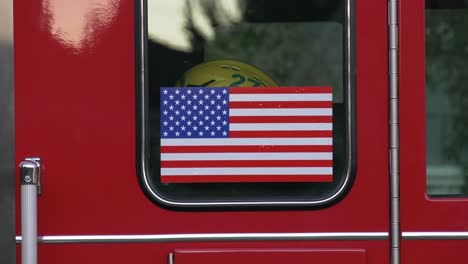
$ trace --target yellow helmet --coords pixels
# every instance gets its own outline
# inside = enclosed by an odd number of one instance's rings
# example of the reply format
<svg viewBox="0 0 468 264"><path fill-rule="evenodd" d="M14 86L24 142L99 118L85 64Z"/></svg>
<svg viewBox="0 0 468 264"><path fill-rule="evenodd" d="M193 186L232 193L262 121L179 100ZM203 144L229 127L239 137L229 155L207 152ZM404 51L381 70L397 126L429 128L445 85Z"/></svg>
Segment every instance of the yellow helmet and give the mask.
<svg viewBox="0 0 468 264"><path fill-rule="evenodd" d="M277 86L277 85L269 76L259 69L251 65L239 61L231 60L216 60L199 64L193 67L184 73L180 80L177 81L176 86L179 87L189 87L193 86L208 87L244 87Z"/></svg>

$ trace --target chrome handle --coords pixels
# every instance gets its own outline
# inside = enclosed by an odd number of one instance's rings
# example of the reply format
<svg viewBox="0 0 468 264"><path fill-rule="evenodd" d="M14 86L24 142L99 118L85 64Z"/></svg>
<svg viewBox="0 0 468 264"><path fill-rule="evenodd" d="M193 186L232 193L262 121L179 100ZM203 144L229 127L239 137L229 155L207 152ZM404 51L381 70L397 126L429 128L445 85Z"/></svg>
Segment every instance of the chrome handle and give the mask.
<svg viewBox="0 0 468 264"><path fill-rule="evenodd" d="M21 191L21 221L22 243L22 264L37 264L37 197L40 193L41 171L41 162L39 158L28 158L20 163Z"/></svg>

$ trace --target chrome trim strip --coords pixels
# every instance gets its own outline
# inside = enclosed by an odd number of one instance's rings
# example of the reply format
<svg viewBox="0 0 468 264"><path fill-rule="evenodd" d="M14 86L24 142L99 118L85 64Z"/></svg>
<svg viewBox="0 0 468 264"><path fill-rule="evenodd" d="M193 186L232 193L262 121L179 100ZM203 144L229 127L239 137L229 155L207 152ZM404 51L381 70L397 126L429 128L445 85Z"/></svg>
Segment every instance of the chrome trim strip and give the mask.
<svg viewBox="0 0 468 264"><path fill-rule="evenodd" d="M342 232L338 233L251 233L229 234L183 234L161 235L74 235L52 236L38 236L38 243L52 244L73 243L153 243L176 242L199 242L222 241L226 242L233 241L313 241L336 240L386 240L389 236L389 232ZM464 240L468 239L468 232L402 232L402 240ZM22 243L22 236L16 236L16 243Z"/></svg>
<svg viewBox="0 0 468 264"><path fill-rule="evenodd" d="M147 95L147 78L145 72L147 68L147 16L146 12L147 0L140 0L140 8L137 13L139 16L140 32L137 32L137 38L140 43L139 62L141 65L141 71L137 72L137 78L139 78L140 86L137 92L140 99L139 108L141 115L137 117L139 129L139 135L140 139L137 143L140 149L139 155L140 169L140 174L141 182L148 195L165 205L180 207L206 207L229 206L286 206L322 205L333 201L345 192L352 182L351 175L355 169L356 152L353 143L356 137L353 125L355 118L355 106L353 102L355 95L353 89L356 84L355 75L355 53L352 49L355 36L355 24L353 19L354 13L354 0L346 0L346 20L345 25L346 29L345 58L346 56L345 69L346 100L347 104L346 109L347 122L346 135L347 167L345 179L339 189L330 196L320 200L314 201L292 201L272 202L268 201L246 202L177 202L166 199L153 190L150 183L148 169L149 151L147 146L148 122L147 112L148 108Z"/></svg>
<svg viewBox="0 0 468 264"><path fill-rule="evenodd" d="M468 238L468 232L466 231L462 231L458 232L456 231L452 231L450 232L402 232L402 239L405 240L467 240Z"/></svg>
<svg viewBox="0 0 468 264"><path fill-rule="evenodd" d="M13 15L13 0L0 1L0 253L0 263L5 264L16 264L16 247L14 239L15 233L15 169L16 165L15 160L15 144L14 109L14 45L13 26L14 22Z"/></svg>
<svg viewBox="0 0 468 264"><path fill-rule="evenodd" d="M238 241L294 241L339 240L384 240L388 239L388 232L328 232L324 233L224 233L202 234L175 234L131 235L73 235L51 236L38 236L38 243L60 244L71 243L153 243L176 242L208 242L217 241L221 242ZM22 236L16 236L16 243L22 243Z"/></svg>
<svg viewBox="0 0 468 264"><path fill-rule="evenodd" d="M389 40L388 55L389 63L388 67L389 87L389 148L389 154L390 200L390 243L391 249L390 264L400 264L400 243L401 239L400 228L400 210L399 171L399 125L398 106L399 102L398 89L398 30L398 0L388 0L387 6L388 10L388 36Z"/></svg>

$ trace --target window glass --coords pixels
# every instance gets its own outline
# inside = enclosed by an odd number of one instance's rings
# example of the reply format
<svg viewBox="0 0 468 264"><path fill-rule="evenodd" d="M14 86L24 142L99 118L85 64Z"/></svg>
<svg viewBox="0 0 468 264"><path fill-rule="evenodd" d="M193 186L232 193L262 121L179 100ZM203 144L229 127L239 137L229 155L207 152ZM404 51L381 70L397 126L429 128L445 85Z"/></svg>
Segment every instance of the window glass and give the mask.
<svg viewBox="0 0 468 264"><path fill-rule="evenodd" d="M427 193L434 196L461 195L468 195L468 89L466 85L468 81L468 4L464 1L426 1L426 89L427 171Z"/></svg>
<svg viewBox="0 0 468 264"><path fill-rule="evenodd" d="M334 201L343 195L352 181L351 169L354 161L354 121L352 109L354 86L354 76L349 68L354 64L351 36L352 28L351 4L346 1L299 1L201 0L197 1L149 0L147 4L147 55L143 59L147 64L147 83L143 85L141 103L145 105L142 122L142 158L143 164L142 183L150 197L163 204L173 206L186 206L321 205ZM313 123L301 124L297 120L311 117L308 109L300 114L308 117L282 117L284 128L278 128L269 123L278 120L278 111L260 121L242 109L234 109L238 103L240 108L269 107L262 96L257 103L252 88L270 95L274 89L284 94L284 100L274 106L280 108L306 108L302 102L311 92L327 96L315 105L328 113L326 117L313 117ZM239 146L227 146L220 143L195 150L171 145L183 136L186 144L203 141L208 134L218 139L235 135L243 138L239 144L254 144L259 150L240 150ZM287 137L276 129L296 135L277 141L281 146L271 146L271 137ZM248 131L225 131L224 126L234 129L238 118ZM308 135L304 145L295 142L301 133L308 133L313 130L315 136ZM309 147L316 138L325 139L317 146ZM193 92L202 97L186 101ZM233 98L246 98L247 102L232 102ZM225 100L221 87L226 87L229 94ZM313 178L304 179L303 174L315 174ZM317 168L309 168L311 158ZM190 115L195 119L184 125ZM275 131L264 131L271 125ZM228 101L230 106L222 106L223 101ZM232 117L236 110L241 116ZM188 112L186 107L197 107ZM223 120L223 113L230 116ZM247 93L239 96L234 93ZM312 147L316 153L310 153Z"/></svg>

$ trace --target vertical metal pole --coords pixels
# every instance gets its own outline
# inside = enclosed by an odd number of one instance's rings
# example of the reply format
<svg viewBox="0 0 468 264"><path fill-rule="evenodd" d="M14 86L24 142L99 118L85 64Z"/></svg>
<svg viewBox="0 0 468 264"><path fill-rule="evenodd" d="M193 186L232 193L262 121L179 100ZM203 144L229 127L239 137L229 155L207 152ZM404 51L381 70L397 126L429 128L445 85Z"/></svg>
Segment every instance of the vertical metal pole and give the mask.
<svg viewBox="0 0 468 264"><path fill-rule="evenodd" d="M399 51L398 32L398 0L388 0L388 11L389 51L389 132L390 138L389 143L390 147L389 151L390 183L390 225L391 253L390 251L391 264L400 264L400 243L401 239L400 220L399 172L399 115L398 74L398 55Z"/></svg>
<svg viewBox="0 0 468 264"><path fill-rule="evenodd" d="M37 207L38 185L40 181L40 173L41 165L39 159L27 159L20 164L21 178L21 222L22 244L21 248L22 254L22 264L37 264Z"/></svg>

